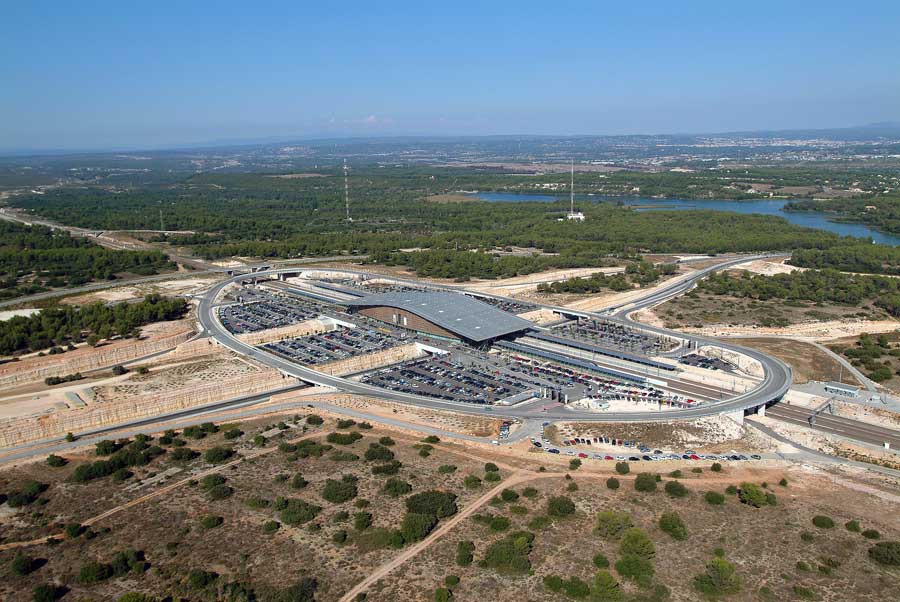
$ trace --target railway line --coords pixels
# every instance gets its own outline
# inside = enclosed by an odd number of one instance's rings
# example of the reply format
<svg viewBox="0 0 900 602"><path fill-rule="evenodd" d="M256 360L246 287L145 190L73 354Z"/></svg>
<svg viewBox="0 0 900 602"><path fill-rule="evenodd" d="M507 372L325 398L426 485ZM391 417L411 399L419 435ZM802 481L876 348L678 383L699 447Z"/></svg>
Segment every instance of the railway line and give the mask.
<svg viewBox="0 0 900 602"><path fill-rule="evenodd" d="M826 433L837 435L878 446L888 443L892 449L900 449L900 433L896 430L825 413L817 413L813 428ZM778 404L767 409L766 415L788 423L810 427L810 418L814 410L783 404Z"/></svg>

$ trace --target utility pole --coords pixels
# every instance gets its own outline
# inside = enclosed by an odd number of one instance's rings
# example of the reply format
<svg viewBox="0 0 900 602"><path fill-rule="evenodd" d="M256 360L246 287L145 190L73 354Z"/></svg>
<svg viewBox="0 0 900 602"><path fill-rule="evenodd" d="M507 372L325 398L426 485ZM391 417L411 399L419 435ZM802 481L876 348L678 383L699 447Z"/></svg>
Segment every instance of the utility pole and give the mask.
<svg viewBox="0 0 900 602"><path fill-rule="evenodd" d="M163 214L162 209L159 210L160 222L160 229L161 233L165 231L165 229L163 219Z"/></svg>

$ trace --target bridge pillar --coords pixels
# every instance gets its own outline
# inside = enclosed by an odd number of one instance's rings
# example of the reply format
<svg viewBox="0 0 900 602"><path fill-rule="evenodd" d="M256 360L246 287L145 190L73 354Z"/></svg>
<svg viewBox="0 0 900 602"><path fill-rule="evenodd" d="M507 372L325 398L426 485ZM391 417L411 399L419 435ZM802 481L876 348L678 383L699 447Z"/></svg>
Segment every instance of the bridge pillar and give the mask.
<svg viewBox="0 0 900 602"><path fill-rule="evenodd" d="M756 408L756 414L759 416L763 416L763 418L766 414L766 407L765 405L761 405Z"/></svg>
<svg viewBox="0 0 900 602"><path fill-rule="evenodd" d="M734 420L737 423L743 425L744 419L744 415L743 411L737 411L724 414Z"/></svg>

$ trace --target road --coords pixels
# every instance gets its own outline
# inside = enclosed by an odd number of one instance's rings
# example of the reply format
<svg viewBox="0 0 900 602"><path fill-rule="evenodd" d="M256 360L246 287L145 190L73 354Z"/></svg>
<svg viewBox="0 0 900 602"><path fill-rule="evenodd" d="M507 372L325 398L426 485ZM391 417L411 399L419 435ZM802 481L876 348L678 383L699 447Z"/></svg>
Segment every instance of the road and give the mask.
<svg viewBox="0 0 900 602"><path fill-rule="evenodd" d="M530 409L496 408L497 414L509 417L614 422L685 420L731 412L741 412L778 400L790 387L792 380L791 368L783 362L756 350L639 324L641 329L667 336L691 340L699 344L723 347L756 359L763 367L764 375L759 385L752 390L727 400L694 408L661 411L606 413L601 414L564 408L552 409L545 412ZM331 387L348 392L411 404L432 409L449 409L460 412L484 415L485 410L462 402L453 402L393 391L318 372L242 342L223 327L214 308L216 299L226 286L244 280L247 276L237 276L217 283L202 296L198 310L198 317L205 332L230 349L306 382ZM696 281L715 271L767 256L755 256L734 259L697 271L692 277L654 291L644 299L629 304L630 309L622 309L612 318L630 322L626 314L680 294L694 285ZM570 314L606 319L610 316L546 305L542 307ZM253 276L268 277L297 271L293 269L278 269L258 272ZM369 275L362 271L341 270L349 275ZM396 280L405 284L413 281ZM499 299L507 298L491 295Z"/></svg>
<svg viewBox="0 0 900 602"><path fill-rule="evenodd" d="M815 424L812 428L827 433L837 435L878 446L882 446L886 441L894 449L900 449L900 431L822 412L815 417ZM783 404L779 404L766 410L766 415L785 422L810 427L809 419L813 409Z"/></svg>

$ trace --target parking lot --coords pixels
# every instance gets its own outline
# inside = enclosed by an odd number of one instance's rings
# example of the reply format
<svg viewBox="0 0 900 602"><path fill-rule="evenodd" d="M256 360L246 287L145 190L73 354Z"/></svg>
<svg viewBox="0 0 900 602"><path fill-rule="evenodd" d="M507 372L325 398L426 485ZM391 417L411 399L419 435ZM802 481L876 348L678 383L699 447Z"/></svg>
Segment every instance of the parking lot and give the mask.
<svg viewBox="0 0 900 602"><path fill-rule="evenodd" d="M713 370L719 370L729 372L734 371L735 367L728 362L719 358L712 358L694 354L684 355L679 361L683 364Z"/></svg>
<svg viewBox="0 0 900 602"><path fill-rule="evenodd" d="M257 331L289 325L315 318L322 314L324 306L311 301L294 298L287 298L265 291L246 288L236 294L242 303L219 308L219 316L223 326L233 333L238 334Z"/></svg>
<svg viewBox="0 0 900 602"><path fill-rule="evenodd" d="M613 349L647 355L653 355L674 348L676 343L668 338L652 335L618 324L589 319L581 319L566 323L552 329L552 334L586 342Z"/></svg>
<svg viewBox="0 0 900 602"><path fill-rule="evenodd" d="M379 351L393 347L400 343L399 339L381 332L356 328L341 328L330 332L288 339L267 344L262 347L300 364L310 366L349 358L355 356Z"/></svg>
<svg viewBox="0 0 900 602"><path fill-rule="evenodd" d="M491 404L524 392L535 387L526 381L504 374L500 371L490 372L486 369L467 366L449 361L440 357L430 357L408 362L365 375L361 380L366 383L392 390L418 394L448 400L482 404Z"/></svg>
<svg viewBox="0 0 900 602"><path fill-rule="evenodd" d="M504 311L515 314L525 313L537 309L537 306L523 302L491 298L492 297L486 297L470 295L473 298L479 301L486 303Z"/></svg>

